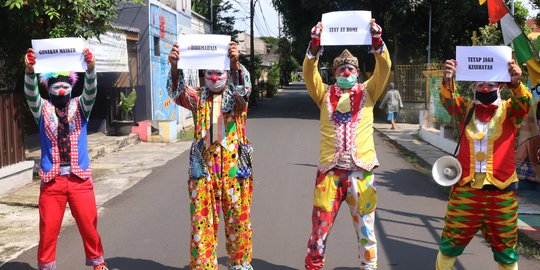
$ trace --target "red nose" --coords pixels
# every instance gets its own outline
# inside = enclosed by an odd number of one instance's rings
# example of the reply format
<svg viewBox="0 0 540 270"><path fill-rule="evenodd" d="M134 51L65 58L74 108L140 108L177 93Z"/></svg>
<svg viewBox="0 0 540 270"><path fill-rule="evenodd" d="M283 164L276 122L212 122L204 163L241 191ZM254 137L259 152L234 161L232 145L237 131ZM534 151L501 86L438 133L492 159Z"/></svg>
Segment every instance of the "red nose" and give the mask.
<svg viewBox="0 0 540 270"><path fill-rule="evenodd" d="M347 77L351 74L349 70L347 70L349 69L345 70L344 75L345 76Z"/></svg>
<svg viewBox="0 0 540 270"><path fill-rule="evenodd" d="M59 94L60 96L64 96L65 94L65 90L59 90Z"/></svg>
<svg viewBox="0 0 540 270"><path fill-rule="evenodd" d="M214 83L218 80L218 76L217 75L213 75L212 74L211 79Z"/></svg>
<svg viewBox="0 0 540 270"><path fill-rule="evenodd" d="M481 91L484 93L487 93L489 91L488 87L483 87Z"/></svg>

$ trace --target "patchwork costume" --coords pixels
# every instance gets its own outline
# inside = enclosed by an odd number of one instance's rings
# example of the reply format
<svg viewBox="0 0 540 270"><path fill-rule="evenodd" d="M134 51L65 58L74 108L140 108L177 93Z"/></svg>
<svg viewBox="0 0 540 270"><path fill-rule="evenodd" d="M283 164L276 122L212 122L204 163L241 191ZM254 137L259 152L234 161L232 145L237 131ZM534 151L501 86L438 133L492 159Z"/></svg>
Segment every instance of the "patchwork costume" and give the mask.
<svg viewBox="0 0 540 270"><path fill-rule="evenodd" d="M226 247L229 257L228 264L230 269L253 269L250 264L252 257L252 234L250 214L253 184L251 167L253 150L246 136L247 102L251 89L249 73L242 65L240 71L230 70L238 76L229 76L223 93L215 93L205 86L197 90L185 85L182 72L180 71L177 89L173 89L172 79L169 73L168 91L171 98L179 105L192 111L194 117L195 133L190 155L190 162L188 186L189 190L191 220L190 269L217 269L218 226L221 212L225 223Z"/></svg>
<svg viewBox="0 0 540 270"><path fill-rule="evenodd" d="M457 256L461 255L469 242L479 230L490 245L495 259L499 265L499 269L517 269L518 254L516 250L517 240L517 227L518 203L516 198L517 176L514 163L514 150L516 133L519 126L529 109L531 98L531 92L521 83L515 88L510 88L511 98L507 100L498 99L491 104L485 105L478 103L473 107L474 101L465 99L458 94L455 88L442 84L439 89L441 102L451 116L455 116L460 124L460 130L465 129L462 135L458 158L463 170L461 178L452 188L449 198L444 227L441 237L437 259L437 269L451 269ZM465 120L469 110L472 115L470 122L464 127Z"/></svg>
<svg viewBox="0 0 540 270"><path fill-rule="evenodd" d="M321 269L324 265L326 242L341 204L344 200L348 204L358 239L359 255L362 269L376 269L377 255L376 240L374 230L375 209L377 201L375 182L373 171L379 164L376 156L373 135L373 106L382 93L390 74L391 61L387 50L383 44L378 50L372 50L376 60L375 70L372 77L363 83L356 83L356 78L351 89L343 90L337 83L329 86L324 84L318 71L318 55L312 55L309 48L303 63L303 75L310 95L320 109L320 163L317 174L314 195L314 203L312 217L312 232L307 247L308 254L305 259L306 269ZM346 50L334 61L334 68L346 64L351 64L358 68L358 60Z"/></svg>
<svg viewBox="0 0 540 270"><path fill-rule="evenodd" d="M93 266L97 269L106 269L104 260L102 243L97 230L97 213L87 145L87 124L97 93L97 85L95 69L85 71L83 94L79 97L71 98L70 88L68 93L54 93L54 85L49 88L53 81L63 82L73 86L77 78L75 73L66 73L40 74L41 80L49 89L50 99L43 99L39 93L37 76L33 73L25 73L25 96L34 118L39 126L41 147L41 160L39 172L41 183L39 201L40 225L40 237L38 249L38 269L43 270L56 269L55 255L58 236L67 202L76 222L83 241L86 258L86 265Z"/></svg>

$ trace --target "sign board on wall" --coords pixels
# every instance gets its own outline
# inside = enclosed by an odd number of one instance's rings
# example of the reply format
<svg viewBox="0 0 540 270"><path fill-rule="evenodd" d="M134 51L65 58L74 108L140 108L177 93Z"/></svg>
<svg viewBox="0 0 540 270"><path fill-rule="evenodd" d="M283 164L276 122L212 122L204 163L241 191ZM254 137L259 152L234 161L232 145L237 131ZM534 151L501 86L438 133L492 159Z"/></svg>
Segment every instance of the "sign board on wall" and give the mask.
<svg viewBox="0 0 540 270"><path fill-rule="evenodd" d="M126 35L122 33L107 32L100 35L99 40L95 37L88 40L88 46L96 58L96 72L129 72L128 59L127 44Z"/></svg>

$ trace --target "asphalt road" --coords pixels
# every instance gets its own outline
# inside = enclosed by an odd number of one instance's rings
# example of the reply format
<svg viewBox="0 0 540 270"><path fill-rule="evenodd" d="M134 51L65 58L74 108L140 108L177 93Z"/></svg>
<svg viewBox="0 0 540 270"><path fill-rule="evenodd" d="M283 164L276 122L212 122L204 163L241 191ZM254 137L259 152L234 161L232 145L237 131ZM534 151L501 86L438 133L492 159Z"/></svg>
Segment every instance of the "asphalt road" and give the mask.
<svg viewBox="0 0 540 270"><path fill-rule="evenodd" d="M253 266L256 270L269 269L303 269L307 240L310 234L312 201L318 155L318 110L301 85L294 85L275 98L263 100L251 114L248 123L248 134L255 147L255 177L252 213L254 247ZM119 196L106 203L100 213L99 228L103 240L108 264L111 269L132 270L172 270L189 269L189 202L187 190L187 153L183 153ZM379 252L379 269L433 269L446 206L447 194L427 177L419 173L396 152L387 142L376 136L376 146L381 167L377 169L376 176L379 198L376 223ZM358 269L356 238L347 207L344 203L328 241L326 269ZM58 245L57 264L59 270L88 269L83 266L84 256L81 240L76 227L72 226L62 230ZM475 237L455 265L455 269L497 269L490 250L481 237ZM36 249L32 248L15 260L4 265L3 270L36 270ZM221 269L225 269L226 257L222 224L218 254ZM540 263L522 256L519 269L540 269Z"/></svg>

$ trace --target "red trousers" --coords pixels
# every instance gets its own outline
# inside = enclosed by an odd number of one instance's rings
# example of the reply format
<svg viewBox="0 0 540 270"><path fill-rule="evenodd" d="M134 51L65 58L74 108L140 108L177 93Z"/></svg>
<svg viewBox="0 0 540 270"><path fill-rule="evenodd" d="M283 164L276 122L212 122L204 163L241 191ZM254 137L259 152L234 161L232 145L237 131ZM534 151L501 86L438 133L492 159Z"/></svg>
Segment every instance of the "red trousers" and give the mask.
<svg viewBox="0 0 540 270"><path fill-rule="evenodd" d="M98 265L104 262L102 243L97 231L97 211L92 179L84 180L72 174L68 176L57 176L54 180L47 183L42 183L39 201L40 227L40 237L38 249L38 261L39 269L55 269L55 256L58 236L61 228L62 221L67 203L69 204L73 218L74 217L83 241L86 258L86 265Z"/></svg>

